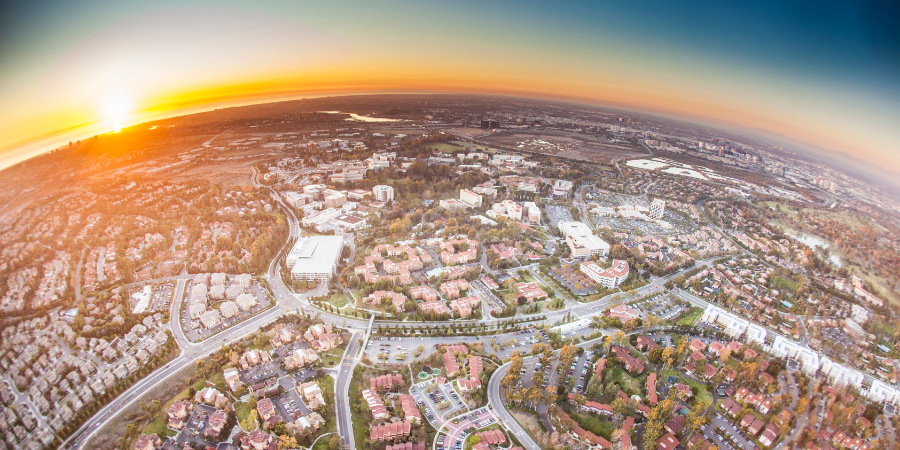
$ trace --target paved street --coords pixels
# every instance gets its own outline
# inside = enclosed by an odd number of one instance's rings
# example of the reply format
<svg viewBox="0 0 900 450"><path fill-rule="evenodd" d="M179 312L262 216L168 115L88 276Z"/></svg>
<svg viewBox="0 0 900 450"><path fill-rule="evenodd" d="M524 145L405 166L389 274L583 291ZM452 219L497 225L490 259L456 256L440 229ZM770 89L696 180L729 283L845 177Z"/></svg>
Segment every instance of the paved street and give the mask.
<svg viewBox="0 0 900 450"><path fill-rule="evenodd" d="M715 414L708 425L703 428L703 435L715 444L721 449L753 450L757 447L747 438L743 432L738 429L729 421L719 414ZM716 429L721 430L735 442L737 443L739 447L735 447L716 433Z"/></svg>
<svg viewBox="0 0 900 450"><path fill-rule="evenodd" d="M488 386L488 393L489 403L493 408L501 422L516 438L522 445L525 450L541 450L537 443L531 437L528 433L512 416L503 404L501 397L501 381L508 371L510 364L506 363L495 371L490 380ZM532 359L528 357L526 360Z"/></svg>
<svg viewBox="0 0 900 450"><path fill-rule="evenodd" d="M338 370L335 393L338 416L338 425L344 448L354 448L348 393L352 369L363 353L356 351L363 345L361 333L369 327L369 320L347 317L321 311L312 307L307 299L327 294L327 286L323 283L303 295L295 294L285 286L279 274L278 257L270 263L268 272L264 279L277 300L273 307L198 343L191 342L180 328L180 307L184 300L187 277L178 277L171 309L170 327L182 352L179 356L134 385L91 417L63 446L79 448L99 429L143 394L183 368L216 351L224 344L231 343L251 334L285 314L302 313L317 316L326 322L349 329L353 334ZM559 324L566 315L585 318L600 314L604 308L613 303L626 302L630 299L665 291L664 282L678 275L677 273L663 278L653 277L650 283L635 290L635 295L614 294L591 303L578 303L568 299L567 308L544 314L546 319L530 323L536 327ZM529 450L538 448L499 402L499 381L508 366L502 366L492 377L489 384L489 401L497 410L498 416ZM446 343L447 337L437 338L402 338L408 352L417 345L430 344L431 339ZM683 291L673 290L677 297L699 307L706 307L706 302ZM422 325L418 323L390 321L379 321L379 325L408 327ZM296 218L290 212L289 217L291 235L296 237L300 233ZM542 281L536 264L522 267ZM516 347L507 347L497 355L505 359ZM449 338L464 342L470 340L486 342L489 338ZM697 266L709 265L714 259L699 261ZM452 321L457 324L474 323L479 321ZM449 323L430 323L429 325L445 326ZM281 250L287 250L290 239ZM275 197L284 209L290 211ZM530 349L522 348L525 353Z"/></svg>
<svg viewBox="0 0 900 450"><path fill-rule="evenodd" d="M354 333L346 349L339 368L337 378L335 385L335 397L334 401L337 418L338 431L341 438L342 448L347 449L355 449L355 444L349 399L349 386L353 372L353 368L356 363L356 354L360 346L361 337L359 333Z"/></svg>

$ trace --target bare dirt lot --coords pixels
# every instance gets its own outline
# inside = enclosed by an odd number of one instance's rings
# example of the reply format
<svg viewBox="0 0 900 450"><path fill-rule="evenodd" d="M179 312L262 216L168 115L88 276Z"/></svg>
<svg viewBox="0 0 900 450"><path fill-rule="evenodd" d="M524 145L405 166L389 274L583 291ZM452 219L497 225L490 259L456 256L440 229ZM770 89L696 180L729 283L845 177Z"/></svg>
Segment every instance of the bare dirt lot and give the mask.
<svg viewBox="0 0 900 450"><path fill-rule="evenodd" d="M476 138L483 135L487 135L489 132L483 129L479 128L452 128L446 130L451 134L471 139L472 138Z"/></svg>
<svg viewBox="0 0 900 450"><path fill-rule="evenodd" d="M173 181L185 181L200 178L208 180L212 184L220 183L226 186L243 186L252 184L252 165L261 159L247 159L242 161L222 162L215 164L206 164L189 169L169 178Z"/></svg>
<svg viewBox="0 0 900 450"><path fill-rule="evenodd" d="M600 163L613 162L620 159L640 156L645 154L629 144L619 143L610 143L601 138L572 133L548 131L524 132L501 132L479 138L479 141L511 150L518 150Z"/></svg>

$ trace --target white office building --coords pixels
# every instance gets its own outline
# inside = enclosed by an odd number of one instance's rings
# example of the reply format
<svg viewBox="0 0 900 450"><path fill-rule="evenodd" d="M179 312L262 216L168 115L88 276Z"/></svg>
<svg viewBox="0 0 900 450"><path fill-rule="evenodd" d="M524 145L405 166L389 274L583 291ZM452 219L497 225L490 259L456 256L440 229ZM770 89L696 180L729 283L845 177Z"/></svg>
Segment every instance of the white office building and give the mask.
<svg viewBox="0 0 900 450"><path fill-rule="evenodd" d="M834 386L852 386L861 390L865 377L863 374L836 362L827 357L822 356L819 372L827 377L830 383Z"/></svg>
<svg viewBox="0 0 900 450"><path fill-rule="evenodd" d="M601 257L605 257L609 254L610 246L607 242L593 234L588 226L581 222L569 221L571 222L560 222L558 226L563 235L573 257L588 257L596 255Z"/></svg>
<svg viewBox="0 0 900 450"><path fill-rule="evenodd" d="M373 193L375 200L381 202L386 202L394 200L394 190L392 186L382 185L378 185L373 187Z"/></svg>
<svg viewBox="0 0 900 450"><path fill-rule="evenodd" d="M336 271L338 261L343 245L343 236L312 236L298 239L288 255L286 263L291 272L291 278L295 280L317 281L328 281Z"/></svg>
<svg viewBox="0 0 900 450"><path fill-rule="evenodd" d="M650 210L650 217L654 219L662 219L665 209L665 201L661 199L656 199L651 203Z"/></svg>
<svg viewBox="0 0 900 450"><path fill-rule="evenodd" d="M342 214L341 209L332 208L328 208L313 215L305 216L301 221L302 226L307 227L318 227L334 219Z"/></svg>
<svg viewBox="0 0 900 450"><path fill-rule="evenodd" d="M552 194L557 197L562 196L566 196L570 193L573 186L573 181L563 180L559 179L554 182L552 189Z"/></svg>
<svg viewBox="0 0 900 450"><path fill-rule="evenodd" d="M473 207L481 207L483 201L482 196L471 191L467 189L461 189L459 197L461 202L463 202Z"/></svg>
<svg viewBox="0 0 900 450"><path fill-rule="evenodd" d="M593 280L607 289L611 289L621 284L629 275L630 269L627 261L623 260L614 260L611 266L605 269L591 261L587 261L580 264L580 271Z"/></svg>
<svg viewBox="0 0 900 450"><path fill-rule="evenodd" d="M523 205L524 208L527 212L527 223L533 225L540 225L541 221L541 213L540 209L535 202L524 202Z"/></svg>
<svg viewBox="0 0 900 450"><path fill-rule="evenodd" d="M800 364L800 369L805 373L812 376L818 371L820 364L818 353L808 348L804 347L800 344L780 336L776 336L771 349L771 353L776 356L784 358L791 358L797 360Z"/></svg>
<svg viewBox="0 0 900 450"><path fill-rule="evenodd" d="M900 390L881 381L882 380L874 379L866 395L872 400L878 402L891 403L895 405L900 405Z"/></svg>

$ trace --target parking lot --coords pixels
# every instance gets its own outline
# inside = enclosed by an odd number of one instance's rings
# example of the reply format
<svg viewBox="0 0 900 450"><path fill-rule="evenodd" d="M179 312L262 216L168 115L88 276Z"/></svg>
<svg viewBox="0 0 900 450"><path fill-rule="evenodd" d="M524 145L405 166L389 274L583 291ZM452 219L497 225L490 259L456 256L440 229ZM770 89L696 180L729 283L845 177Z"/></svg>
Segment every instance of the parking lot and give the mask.
<svg viewBox="0 0 900 450"><path fill-rule="evenodd" d="M376 337L371 340L367 348L371 353L371 357L367 351L367 356L371 359L384 362L393 363L405 363L413 361L416 358L412 356L417 350L419 346L426 347L422 344L411 345L401 340L393 341L386 337ZM424 348L421 356L424 357L428 355L428 349ZM386 358L380 358L379 355L386 356Z"/></svg>
<svg viewBox="0 0 900 450"><path fill-rule="evenodd" d="M291 421L295 420L301 416L307 415L312 412L305 404L300 396L295 389L291 389L281 396L272 399L278 413L287 421Z"/></svg>
<svg viewBox="0 0 900 450"><path fill-rule="evenodd" d="M741 431L737 427L717 413L712 419L710 423L702 428L703 435L721 449L728 450L758 450L758 447Z"/></svg>
<svg viewBox="0 0 900 450"><path fill-rule="evenodd" d="M175 284L174 282L170 282L163 285L158 286L154 289L151 303L150 310L155 311L167 311L172 298Z"/></svg>
<svg viewBox="0 0 900 450"><path fill-rule="evenodd" d="M432 423L434 427L438 429L445 424L444 417L455 411L466 408L462 400L453 388L450 382L447 382L439 384L432 380L429 380L415 385L410 389L410 393L414 398L417 403L425 408L425 416L428 421Z"/></svg>
<svg viewBox="0 0 900 450"><path fill-rule="evenodd" d="M643 317L651 314L664 319L670 319L677 316L687 310L688 308L666 294L661 294L630 305L632 307L638 309Z"/></svg>
<svg viewBox="0 0 900 450"><path fill-rule="evenodd" d="M618 230L640 230L640 235L670 235L680 233L689 233L695 231L698 227L696 222L670 206L665 211L662 219L670 224L670 228L664 227L653 221L648 221L637 219L627 219L615 214L592 214L592 218L597 227ZM606 191L598 189L593 189L583 194L590 210L595 206L610 208L619 208L634 209L648 214L651 199L644 195L630 195Z"/></svg>
<svg viewBox="0 0 900 450"><path fill-rule="evenodd" d="M484 407L463 415L457 418L459 422L456 424L449 423L447 426L447 434L438 436L437 446L437 450L460 450L465 439L474 431L491 425L497 421L489 407Z"/></svg>
<svg viewBox="0 0 900 450"><path fill-rule="evenodd" d="M504 302L495 295L479 280L475 280L470 284L481 294L483 299L487 299L487 302L482 302L482 317L485 318L489 317L489 312L492 310L502 311L505 307Z"/></svg>
<svg viewBox="0 0 900 450"><path fill-rule="evenodd" d="M195 320L191 319L188 309L189 294L193 285L193 281L187 282L185 294L181 306L181 324L187 338L193 342L199 341L248 318L260 311L264 310L270 307L271 301L262 291L259 286L258 282L254 281L250 288L250 293L254 295L258 304L246 311L238 309L238 314L230 318L226 318L222 317L222 322L214 327L208 329L204 329L199 319ZM218 309L211 300L209 310Z"/></svg>
<svg viewBox="0 0 900 450"><path fill-rule="evenodd" d="M824 341L834 343L833 348L851 348L855 346L854 340L840 328L822 327L821 330L822 336ZM826 351L831 350L826 348Z"/></svg>
<svg viewBox="0 0 900 450"><path fill-rule="evenodd" d="M425 359L437 350L436 346L455 344L461 343L470 346L477 343L482 344L485 352L496 356L501 359L509 358L513 351L530 352L531 346L537 342L546 342L545 338L541 337L538 330L530 329L517 332L494 335L478 336L430 337L371 337L363 355L375 362L378 353L385 353L389 355L387 361L405 363ZM419 346L425 347L422 354L417 357L413 356ZM406 353L406 358L396 360L397 354ZM508 346L502 344L514 342L515 345ZM496 348L490 343L493 338Z"/></svg>
<svg viewBox="0 0 900 450"><path fill-rule="evenodd" d="M544 209L546 213L549 225L554 228L557 227L559 222L572 221L573 219L571 213L568 208L562 206L552 205L545 205Z"/></svg>
<svg viewBox="0 0 900 450"><path fill-rule="evenodd" d="M573 386L573 392L578 393L583 393L586 386L586 382L587 374L591 369L589 362L593 354L591 350L586 350L581 356L577 357L571 366L567 369L566 378L566 383Z"/></svg>
<svg viewBox="0 0 900 450"><path fill-rule="evenodd" d="M299 349L307 349L309 346L305 340L300 339L282 345L281 347L273 349L278 358L283 358L291 354L294 350Z"/></svg>
<svg viewBox="0 0 900 450"><path fill-rule="evenodd" d="M672 337L668 334L664 333L662 334L651 334L647 336L652 339L652 340L663 347L674 347L674 343Z"/></svg>
<svg viewBox="0 0 900 450"><path fill-rule="evenodd" d="M596 283L581 272L575 268L576 264L561 264L563 265L549 268L549 275L561 285L568 289L577 295L591 295L597 293Z"/></svg>
<svg viewBox="0 0 900 450"><path fill-rule="evenodd" d="M239 371L242 381L248 385L253 385L268 379L272 377L280 375L276 362L271 361L269 362L260 364L253 366L251 366L247 369Z"/></svg>
<svg viewBox="0 0 900 450"><path fill-rule="evenodd" d="M180 447L186 443L195 444L199 444L204 447L216 446L203 439L203 433L207 425L208 417L217 410L213 407L205 404L197 403L188 417L184 427L178 435L177 441Z"/></svg>

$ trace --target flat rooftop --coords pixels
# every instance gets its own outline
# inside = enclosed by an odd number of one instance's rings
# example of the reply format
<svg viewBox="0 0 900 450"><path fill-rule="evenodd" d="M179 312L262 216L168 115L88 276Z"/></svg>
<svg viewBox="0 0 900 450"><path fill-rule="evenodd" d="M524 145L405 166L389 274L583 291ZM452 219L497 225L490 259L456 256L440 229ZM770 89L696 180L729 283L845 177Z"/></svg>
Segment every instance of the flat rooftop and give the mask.
<svg viewBox="0 0 900 450"><path fill-rule="evenodd" d="M590 250L603 249L608 249L611 247L607 242L593 234L588 226L581 222L570 221L568 222L560 222L558 226L560 230L564 235L569 236L573 239L580 245Z"/></svg>
<svg viewBox="0 0 900 450"><path fill-rule="evenodd" d="M311 236L304 238L300 238L296 243L288 255L287 262L293 272L303 273L322 272L330 271L335 265L343 246L343 236Z"/></svg>

